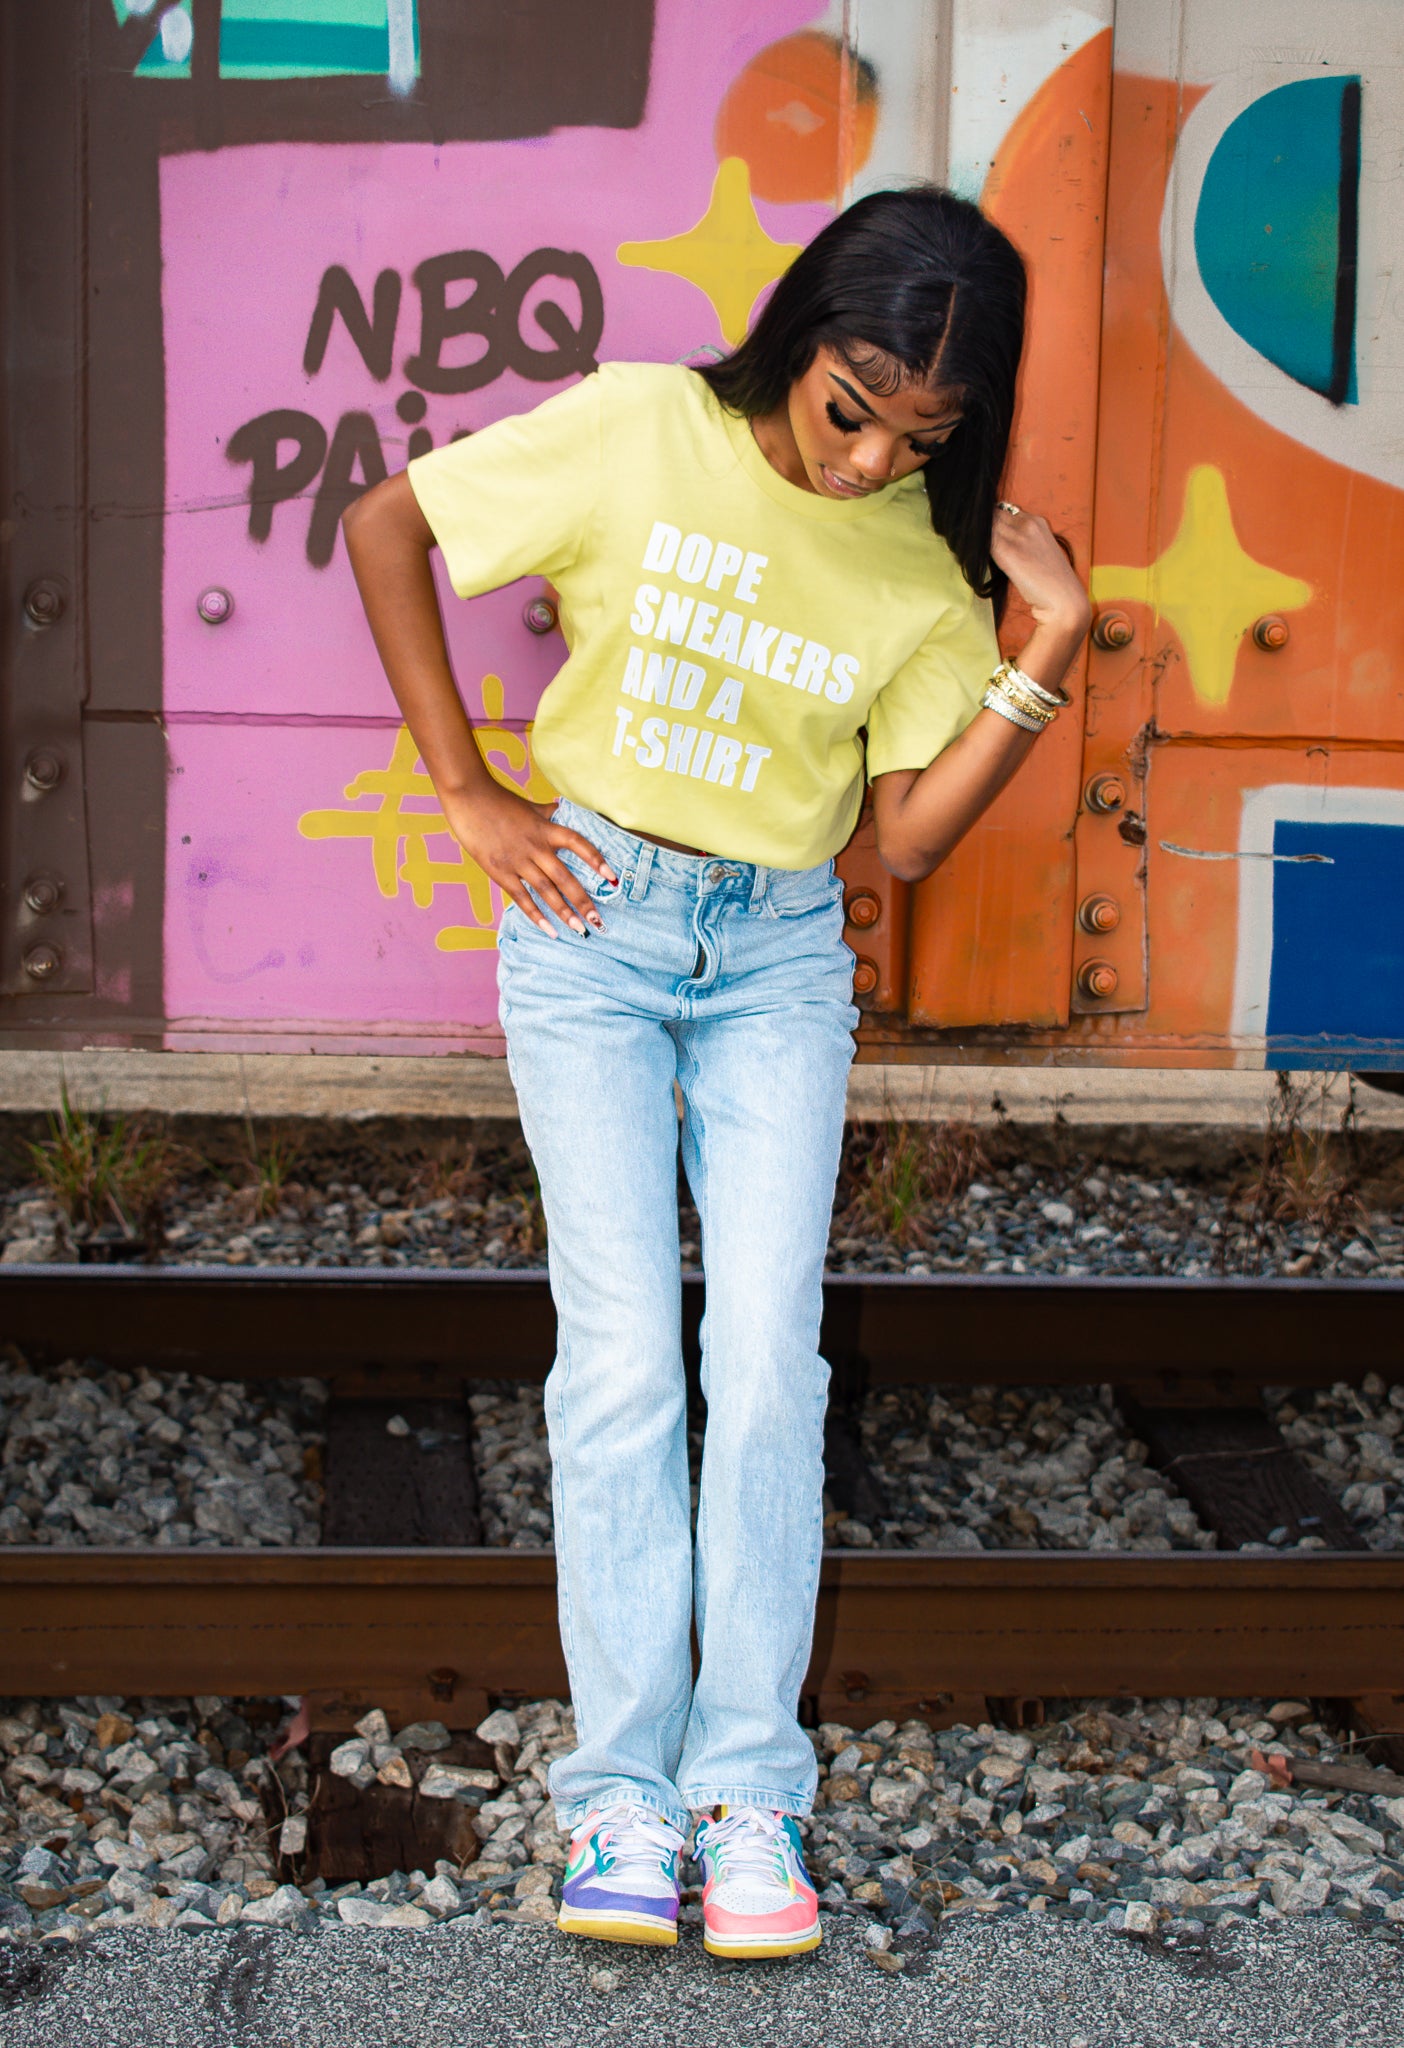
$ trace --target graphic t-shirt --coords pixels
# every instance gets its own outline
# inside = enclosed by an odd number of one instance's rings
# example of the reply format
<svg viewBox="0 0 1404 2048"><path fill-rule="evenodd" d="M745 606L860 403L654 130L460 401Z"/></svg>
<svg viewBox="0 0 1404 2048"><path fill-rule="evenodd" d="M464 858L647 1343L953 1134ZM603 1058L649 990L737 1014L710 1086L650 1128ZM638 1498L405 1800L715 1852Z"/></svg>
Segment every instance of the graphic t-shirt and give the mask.
<svg viewBox="0 0 1404 2048"><path fill-rule="evenodd" d="M569 657L541 698L532 735L535 760L560 793L630 829L699 847L724 858L794 869L817 865L842 848L857 821L866 773L923 768L971 721L998 655L990 604L973 596L949 548L933 533L920 472L862 500L833 500L793 486L769 465L745 420L725 412L698 374L677 366L610 364L543 404L410 462L408 475L459 595L469 597L533 573L556 586Z"/></svg>

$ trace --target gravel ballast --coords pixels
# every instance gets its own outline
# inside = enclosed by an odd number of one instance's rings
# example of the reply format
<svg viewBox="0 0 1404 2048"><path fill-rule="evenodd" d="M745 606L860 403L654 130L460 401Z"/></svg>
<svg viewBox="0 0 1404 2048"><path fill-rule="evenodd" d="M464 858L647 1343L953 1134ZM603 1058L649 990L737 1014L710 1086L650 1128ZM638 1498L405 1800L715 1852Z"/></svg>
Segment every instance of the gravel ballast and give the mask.
<svg viewBox="0 0 1404 2048"><path fill-rule="evenodd" d="M0 1544L192 1547L310 1546L319 1542L321 1423L327 1388L320 1381L214 1381L183 1373L136 1374L70 1361L40 1373L12 1351L0 1357Z"/></svg>
<svg viewBox="0 0 1404 2048"><path fill-rule="evenodd" d="M1289 1781L1294 1762L1333 1760L1341 1746L1305 1701L1088 1702L1064 1719L1025 1734L985 1725L933 1731L925 1722L825 1725L812 1733L821 1776L816 1810L804 1826L811 1870L826 1910L859 1919L876 1968L900 1971L929 1953L938 1929L964 1916L1046 1915L1144 1936L1198 1938L1224 1923L1329 1916L1365 1927L1404 1928L1404 1797L1314 1788ZM497 1710L478 1727L496 1768L465 1771L433 1761L448 1732L425 1722L397 1734L376 1710L330 1756L331 1770L358 1783L418 1781L422 1794L468 1806L477 1846L462 1861L346 1885L288 1881L307 1844L308 1769L297 1748L272 1765L266 1753L287 1705L222 1701L84 1700L9 1702L0 1717L0 1929L15 1935L79 1939L93 1928L381 1926L423 1931L442 1923L551 1923L566 1849L544 1788L548 1764L575 1742L570 1708L550 1699ZM702 1917L696 1870L687 1867L683 1926Z"/></svg>

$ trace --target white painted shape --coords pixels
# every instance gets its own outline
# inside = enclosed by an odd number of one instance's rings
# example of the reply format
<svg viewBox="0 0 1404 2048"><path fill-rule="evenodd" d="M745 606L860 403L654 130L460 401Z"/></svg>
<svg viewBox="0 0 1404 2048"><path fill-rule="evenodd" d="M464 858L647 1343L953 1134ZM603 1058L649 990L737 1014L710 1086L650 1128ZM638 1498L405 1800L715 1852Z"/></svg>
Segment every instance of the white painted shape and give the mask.
<svg viewBox="0 0 1404 2048"><path fill-rule="evenodd" d="M1071 55L1113 22L1114 0L1091 0L1085 5L1058 4L1058 0L951 0L952 31L946 183L964 198L978 199L999 148L1022 109Z"/></svg>
<svg viewBox="0 0 1404 2048"><path fill-rule="evenodd" d="M1399 203L1404 164L1404 67L1369 62L1371 42L1383 40L1381 9L1369 9L1374 38L1341 32L1336 13L1322 19L1331 47L1310 64L1279 59L1244 45L1240 64L1213 86L1184 120L1161 219L1161 266L1173 317L1185 339L1218 378L1266 424L1338 463L1404 487L1404 212ZM1255 350L1224 320L1202 281L1194 251L1195 214L1202 181L1214 149L1231 122L1256 99L1280 84L1330 74L1359 73L1363 77L1357 338L1358 403L1338 407L1301 385ZM1210 10L1208 0L1195 0L1194 17Z"/></svg>
<svg viewBox="0 0 1404 2048"><path fill-rule="evenodd" d="M871 154L842 198L844 205L870 192L942 177L945 162L944 109L939 88L942 48L950 0L831 0L813 27L840 40L873 66L878 78L879 114Z"/></svg>
<svg viewBox="0 0 1404 2048"><path fill-rule="evenodd" d="M194 41L193 19L181 8L172 8L161 17L160 36L163 55L166 61L173 64L183 63L190 57Z"/></svg>
<svg viewBox="0 0 1404 2048"><path fill-rule="evenodd" d="M414 88L417 75L414 41L414 0L387 0L389 55L388 83L395 94L406 95Z"/></svg>
<svg viewBox="0 0 1404 2048"><path fill-rule="evenodd" d="M1244 793L1238 846L1241 852L1263 855L1272 853L1275 826L1279 822L1311 824L1366 824L1404 827L1404 791L1365 787L1307 787L1300 784L1266 785ZM1240 863L1237 954L1231 1028L1235 1038L1265 1038L1269 1002L1273 943L1273 897L1275 866L1270 860L1259 858Z"/></svg>

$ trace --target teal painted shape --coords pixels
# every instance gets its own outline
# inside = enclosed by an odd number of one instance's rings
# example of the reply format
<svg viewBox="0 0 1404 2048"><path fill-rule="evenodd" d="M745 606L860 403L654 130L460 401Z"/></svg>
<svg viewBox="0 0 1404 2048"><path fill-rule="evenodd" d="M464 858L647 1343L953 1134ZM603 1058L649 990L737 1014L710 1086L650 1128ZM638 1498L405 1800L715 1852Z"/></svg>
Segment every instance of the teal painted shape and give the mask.
<svg viewBox="0 0 1404 2048"><path fill-rule="evenodd" d="M386 76L392 69L391 29L385 0L295 0L226 0L221 24L220 71L225 78L281 78L362 75ZM410 7L416 76L419 58L417 4Z"/></svg>
<svg viewBox="0 0 1404 2048"><path fill-rule="evenodd" d="M193 45L193 18L190 0L181 0L180 7L166 12L182 15L188 26L184 33L171 28L160 28L135 69L134 76L173 79L188 79L191 75L191 53ZM184 44L185 54L174 59L168 53L168 47L179 47L175 40L177 35Z"/></svg>
<svg viewBox="0 0 1404 2048"><path fill-rule="evenodd" d="M1330 397L1345 366L1344 398L1357 399L1352 316L1346 366L1338 364L1337 278L1345 259L1353 292L1355 248L1342 246L1342 115L1347 88L1359 88L1359 78L1334 75L1292 82L1264 94L1234 119L1218 141L1203 178L1195 219L1195 252L1204 285L1223 318L1253 348L1305 387ZM1349 218L1354 221L1355 194L1348 194Z"/></svg>

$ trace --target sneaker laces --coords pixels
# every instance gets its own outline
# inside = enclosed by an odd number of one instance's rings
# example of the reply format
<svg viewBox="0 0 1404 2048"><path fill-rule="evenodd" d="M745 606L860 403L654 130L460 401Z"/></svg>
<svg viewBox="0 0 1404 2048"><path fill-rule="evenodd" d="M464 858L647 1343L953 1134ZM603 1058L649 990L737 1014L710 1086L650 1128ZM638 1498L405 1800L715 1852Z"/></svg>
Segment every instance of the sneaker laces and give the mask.
<svg viewBox="0 0 1404 2048"><path fill-rule="evenodd" d="M590 1834L611 1857L610 1878L625 1887L633 1879L656 1878L666 1856L680 1851L684 1839L681 1832L653 1811L633 1804L618 1804L602 1810L592 1823L581 1829L578 1840Z"/></svg>
<svg viewBox="0 0 1404 2048"><path fill-rule="evenodd" d="M718 1859L718 1875L728 1881L749 1879L773 1882L786 1874L783 1851L789 1842L779 1815L763 1809L742 1807L719 1821L705 1818L699 1825L696 1838L697 1854L709 1853Z"/></svg>

